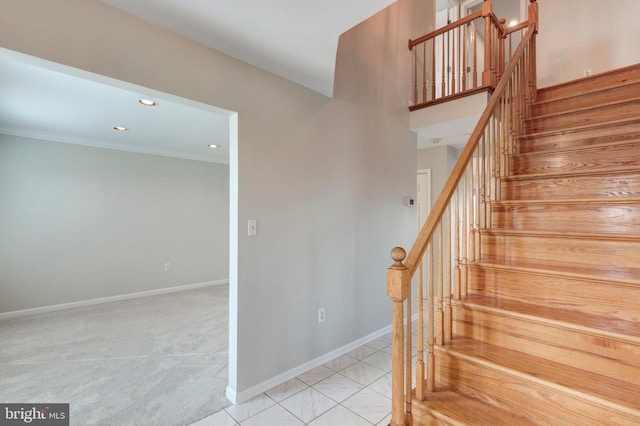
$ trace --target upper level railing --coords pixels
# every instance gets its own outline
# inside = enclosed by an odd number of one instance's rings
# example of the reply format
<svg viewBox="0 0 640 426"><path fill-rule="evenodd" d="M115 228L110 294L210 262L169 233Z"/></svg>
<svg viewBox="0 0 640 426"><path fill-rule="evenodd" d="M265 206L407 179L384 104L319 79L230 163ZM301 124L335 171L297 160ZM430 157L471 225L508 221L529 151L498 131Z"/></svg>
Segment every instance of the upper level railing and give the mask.
<svg viewBox="0 0 640 426"><path fill-rule="evenodd" d="M411 282L417 272L417 328L415 398L423 401L427 391L435 391L435 346L444 344L452 338L452 299L457 300L467 295L467 264L482 258L478 231L491 227L491 202L500 199L500 183L509 170L509 159L514 150L515 140L520 133L536 91L536 63L535 38L538 26L537 0L530 0L528 19L522 39L505 69L480 119L408 255L399 246L392 250L393 265L387 270L387 292L393 303L392 404L391 426L411 425L412 409L412 321ZM427 322L426 341L424 326ZM425 369L425 347L427 352Z"/></svg>
<svg viewBox="0 0 640 426"><path fill-rule="evenodd" d="M494 89L501 77L510 57L528 26L527 21L511 27L505 26L505 19L499 20L493 12L491 0L483 0L482 9L446 26L413 40L409 40L408 46L412 54L412 97L410 109L418 109L453 96L474 92L479 89Z"/></svg>

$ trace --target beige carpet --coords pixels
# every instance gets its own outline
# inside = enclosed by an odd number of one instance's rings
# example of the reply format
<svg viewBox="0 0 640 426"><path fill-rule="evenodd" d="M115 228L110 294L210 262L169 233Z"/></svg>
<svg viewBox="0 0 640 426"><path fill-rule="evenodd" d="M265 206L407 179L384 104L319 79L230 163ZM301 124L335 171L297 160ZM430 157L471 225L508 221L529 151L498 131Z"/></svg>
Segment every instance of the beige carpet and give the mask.
<svg viewBox="0 0 640 426"><path fill-rule="evenodd" d="M0 401L8 403L70 403L71 425L188 425L231 404L223 395L227 384L228 340L228 286L224 285L85 307L0 321Z"/></svg>

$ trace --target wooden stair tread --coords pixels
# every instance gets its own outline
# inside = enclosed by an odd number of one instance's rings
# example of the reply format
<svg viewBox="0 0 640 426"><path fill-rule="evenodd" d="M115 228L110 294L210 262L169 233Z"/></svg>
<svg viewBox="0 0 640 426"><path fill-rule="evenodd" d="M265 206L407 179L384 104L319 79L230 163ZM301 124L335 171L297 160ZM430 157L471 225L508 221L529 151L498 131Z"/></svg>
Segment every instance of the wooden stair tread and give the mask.
<svg viewBox="0 0 640 426"><path fill-rule="evenodd" d="M525 272L581 278L591 280L605 280L619 284L640 285L640 268L627 268L617 267L613 268L607 267L576 265L564 265L560 266L542 262L531 262L521 261L513 262L497 261L490 259L482 259L471 264L498 269L510 269Z"/></svg>
<svg viewBox="0 0 640 426"><path fill-rule="evenodd" d="M600 151L604 149L610 149L621 146L636 145L640 143L640 137L636 136L635 138L622 140L613 142L600 143L591 145L557 149L552 149L541 151L534 151L515 154L513 157L525 157L546 156L577 152L578 151L582 152L587 151Z"/></svg>
<svg viewBox="0 0 640 426"><path fill-rule="evenodd" d="M561 233L550 231L532 231L524 230L502 229L481 229L479 233L490 235L509 235L530 236L534 236L552 238L568 238L581 239L617 241L640 241L640 234L627 234L623 235L612 233L584 232L565 232Z"/></svg>
<svg viewBox="0 0 640 426"><path fill-rule="evenodd" d="M555 170L553 171L548 171L535 173L519 174L514 174L501 177L501 180L506 181L519 181L526 180L549 179L556 178L577 177L581 177L585 176L584 171L576 170L565 170L561 171ZM633 174L640 173L640 168L634 169L615 170L617 169L591 171L587 174L590 176L615 176L627 174Z"/></svg>
<svg viewBox="0 0 640 426"><path fill-rule="evenodd" d="M526 380L543 384L569 394L607 406L611 406L636 416L640 416L640 385L607 377L577 368L532 356L524 352L516 351L481 342L468 338L456 336L444 346L437 346L436 349L446 351L452 354L508 373Z"/></svg>
<svg viewBox="0 0 640 426"><path fill-rule="evenodd" d="M552 113L544 115L538 115L525 120L531 122L536 121L542 121L549 118L556 118L560 116L569 115L580 114L589 111L597 110L603 108L619 106L623 106L626 104L638 104L640 98L632 98L602 103L595 105L590 105L577 108L568 109L561 112L556 113Z"/></svg>
<svg viewBox="0 0 640 426"><path fill-rule="evenodd" d="M498 206L538 205L552 205L556 204L565 205L575 205L594 204L617 205L628 205L640 203L640 196L619 196L615 197L581 198L565 198L543 199L504 200L491 201L490 204Z"/></svg>
<svg viewBox="0 0 640 426"><path fill-rule="evenodd" d="M454 303L462 303L470 307L492 311L502 311L507 316L511 315L537 322L551 324L567 330L575 330L604 336L615 339L629 341L640 345L640 325L635 321L629 321L618 318L600 316L572 310L545 305L536 305L520 301L481 295L470 295Z"/></svg>
<svg viewBox="0 0 640 426"><path fill-rule="evenodd" d="M623 119L613 120L605 122L585 124L561 129L546 130L546 131L529 132L519 136L519 140L527 140L550 136L564 135L570 133L583 132L587 132L595 129L604 128L612 126L623 126L640 122L640 119L636 118L625 118Z"/></svg>
<svg viewBox="0 0 640 426"><path fill-rule="evenodd" d="M536 424L526 418L474 398L468 397L445 386L437 386L435 392L427 393L425 401L413 400L413 407L414 425L446 424L459 425L520 425L524 426ZM444 423L432 423L434 419Z"/></svg>
<svg viewBox="0 0 640 426"><path fill-rule="evenodd" d="M545 131L557 129L562 129L599 123L603 123L622 118L636 118L640 112L640 98L632 98L634 99L624 100L583 107L572 109L561 112L527 118L524 122L524 128L526 132L530 132Z"/></svg>
<svg viewBox="0 0 640 426"><path fill-rule="evenodd" d="M620 97L627 99L638 95L640 88L640 81L629 81L618 85L608 87L600 88L596 90L585 92L576 91L565 96L548 99L534 101L531 105L532 110L542 109L546 107L552 107L566 103L583 103L586 96L595 96L596 99L601 100L609 98L615 99ZM588 99L594 99L592 97Z"/></svg>

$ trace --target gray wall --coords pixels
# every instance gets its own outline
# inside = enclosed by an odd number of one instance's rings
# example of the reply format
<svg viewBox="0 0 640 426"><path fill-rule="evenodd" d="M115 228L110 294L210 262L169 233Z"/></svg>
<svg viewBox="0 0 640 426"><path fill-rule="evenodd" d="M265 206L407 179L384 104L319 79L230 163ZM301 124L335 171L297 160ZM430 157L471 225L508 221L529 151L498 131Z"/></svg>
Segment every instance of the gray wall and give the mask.
<svg viewBox="0 0 640 426"><path fill-rule="evenodd" d="M228 166L208 163L0 135L0 313L184 285L228 279L229 191ZM171 271L165 271L164 263L171 262Z"/></svg>
<svg viewBox="0 0 640 426"><path fill-rule="evenodd" d="M237 205L237 223L231 230L231 265L238 265L231 271L230 391L243 399L258 390L263 382L391 324L391 303L386 295L385 270L391 263L389 251L395 245L409 246L415 236L415 210L402 206L403 196L415 193L416 144L409 128L408 100L410 55L406 46L407 38L426 33L433 14L433 1L401 0L372 19L342 35L337 55L335 99L328 98L138 19L95 0L0 0L0 41L3 47L238 112L238 146L232 150L230 169L232 224ZM258 237L246 237L247 219L258 219ZM317 308L325 306L328 320L322 325L317 324Z"/></svg>
<svg viewBox="0 0 640 426"><path fill-rule="evenodd" d="M537 41L537 67L539 88L583 77L585 68L591 69L594 74L640 62L640 50L637 43L640 38L640 26L637 22L637 18L640 14L640 3L636 0L618 0L605 2L600 0L538 0L540 25Z"/></svg>

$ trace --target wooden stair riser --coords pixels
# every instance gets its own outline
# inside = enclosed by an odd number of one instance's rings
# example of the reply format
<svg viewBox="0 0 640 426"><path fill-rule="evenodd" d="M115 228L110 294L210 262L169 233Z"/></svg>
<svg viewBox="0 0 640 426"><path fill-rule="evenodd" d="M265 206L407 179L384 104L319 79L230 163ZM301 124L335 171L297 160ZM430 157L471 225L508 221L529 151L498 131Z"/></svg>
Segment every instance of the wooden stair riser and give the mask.
<svg viewBox="0 0 640 426"><path fill-rule="evenodd" d="M487 425L536 426L533 422L525 418L498 408L492 405L486 404L474 398L470 398L461 394L439 386L436 392L429 393L426 399L414 405L413 415L414 425L426 426L431 425L446 425L465 426L470 424Z"/></svg>
<svg viewBox="0 0 640 426"><path fill-rule="evenodd" d="M537 91L536 102L542 102L574 96L576 94L587 93L591 93L629 84L636 82L640 82L640 66L636 64L627 67L605 72L546 88L542 88Z"/></svg>
<svg viewBox="0 0 640 426"><path fill-rule="evenodd" d="M526 135L522 135L519 139L517 148L519 153L526 153L544 151L553 151L573 149L580 149L595 145L632 140L638 140L640 136L640 120L635 119L631 120L622 120L611 123L603 123L593 126Z"/></svg>
<svg viewBox="0 0 640 426"><path fill-rule="evenodd" d="M540 425L561 426L631 425L640 423L640 417L605 406L574 393L559 391L557 387L537 380L529 375L498 368L447 352L445 347L436 347L436 380L465 394L470 395L501 408L515 412L528 418Z"/></svg>
<svg viewBox="0 0 640 426"><path fill-rule="evenodd" d="M468 307L464 304L455 304L454 308L454 334L466 337L516 351L521 351L540 358L558 362L563 359L568 365L619 380L629 380L637 382L640 380L640 343L630 341L622 336L616 339L604 335L596 330L587 331L570 329L560 321L554 322L544 322L534 318L520 318L507 311L496 312L479 310Z"/></svg>
<svg viewBox="0 0 640 426"><path fill-rule="evenodd" d="M640 98L640 81L635 83L613 87L595 92L581 93L574 96L566 97L543 102L538 101L531 106L531 110L532 118L554 114L559 114L564 112L582 108L586 106L595 106L620 101Z"/></svg>
<svg viewBox="0 0 640 426"><path fill-rule="evenodd" d="M565 176L542 176L527 179L509 178L501 180L501 193L504 200L520 200L539 199L544 200L567 199L608 198L631 197L640 197L640 171L631 171L626 173Z"/></svg>
<svg viewBox="0 0 640 426"><path fill-rule="evenodd" d="M592 279L537 272L522 271L503 268L499 269L488 266L472 264L467 268L467 284L470 294L475 294L498 297L567 310L567 309L594 315L600 315L623 320L640 322L640 309L637 302L637 297L640 290L640 281L636 284L606 281L606 277L599 279Z"/></svg>
<svg viewBox="0 0 640 426"><path fill-rule="evenodd" d="M539 153L514 156L510 162L510 175L516 175L561 173L570 174L623 171L635 171L640 170L640 144L617 144L598 149L593 148L575 151L552 153Z"/></svg>
<svg viewBox="0 0 640 426"><path fill-rule="evenodd" d="M627 268L634 268L638 266L638 259L640 259L640 240L604 238L590 238L562 235L515 234L482 232L480 238L481 258L486 258L514 262L520 260L528 262L543 262L558 265L566 264L572 266L584 265L589 266L603 266ZM580 232L580 228L573 231Z"/></svg>
<svg viewBox="0 0 640 426"><path fill-rule="evenodd" d="M533 133L585 126L617 120L637 118L640 114L640 99L631 101L599 106L594 108L577 110L546 116L531 118L525 121L525 133Z"/></svg>
<svg viewBox="0 0 640 426"><path fill-rule="evenodd" d="M625 203L619 202L607 204L603 202L559 203L551 203L542 201L538 203L497 203L492 206L491 213L491 229L527 230L532 231L563 232L571 229L578 230L594 230L600 233L635 234L640 235L640 201Z"/></svg>

